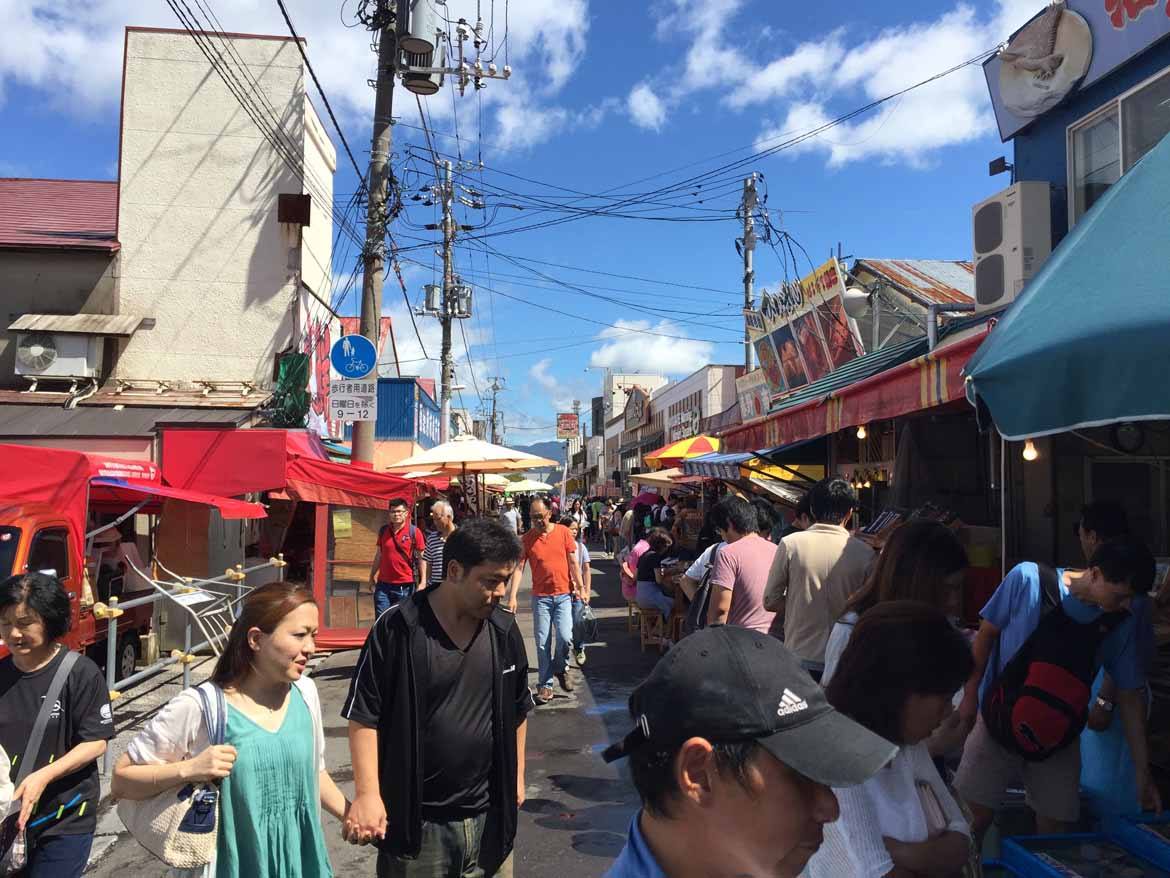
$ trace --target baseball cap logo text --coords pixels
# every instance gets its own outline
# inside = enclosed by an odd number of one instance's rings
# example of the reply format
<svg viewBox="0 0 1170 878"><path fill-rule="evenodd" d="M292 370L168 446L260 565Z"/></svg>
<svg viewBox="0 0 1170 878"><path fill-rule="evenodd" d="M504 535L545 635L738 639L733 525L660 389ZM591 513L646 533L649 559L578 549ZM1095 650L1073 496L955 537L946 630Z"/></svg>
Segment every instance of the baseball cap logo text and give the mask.
<svg viewBox="0 0 1170 878"><path fill-rule="evenodd" d="M809 706L807 701L786 688L783 693L782 698L777 711L777 715L783 717L806 710Z"/></svg>

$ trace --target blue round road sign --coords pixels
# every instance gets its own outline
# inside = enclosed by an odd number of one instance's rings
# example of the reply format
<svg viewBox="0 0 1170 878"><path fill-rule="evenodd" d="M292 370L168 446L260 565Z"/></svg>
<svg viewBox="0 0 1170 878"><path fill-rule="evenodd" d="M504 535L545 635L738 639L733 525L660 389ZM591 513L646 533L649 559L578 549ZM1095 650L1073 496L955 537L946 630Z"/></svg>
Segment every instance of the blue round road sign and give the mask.
<svg viewBox="0 0 1170 878"><path fill-rule="evenodd" d="M365 377L376 369L377 361L376 349L371 341L363 336L354 334L340 337L331 347L330 357L333 368L343 379L360 379Z"/></svg>

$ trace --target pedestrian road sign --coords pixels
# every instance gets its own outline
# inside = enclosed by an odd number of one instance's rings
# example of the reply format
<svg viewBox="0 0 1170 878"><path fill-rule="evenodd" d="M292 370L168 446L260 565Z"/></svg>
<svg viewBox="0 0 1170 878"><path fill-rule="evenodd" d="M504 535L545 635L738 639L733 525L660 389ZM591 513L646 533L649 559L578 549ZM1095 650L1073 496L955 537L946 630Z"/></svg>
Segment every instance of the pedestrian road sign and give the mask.
<svg viewBox="0 0 1170 878"><path fill-rule="evenodd" d="M331 381L329 403L331 420L344 422L376 420L377 410L377 382L376 378L359 381L349 380Z"/></svg>
<svg viewBox="0 0 1170 878"><path fill-rule="evenodd" d="M364 336L351 334L340 337L331 347L330 358L333 369L344 379L360 379L366 377L376 370L377 362L377 354L374 344Z"/></svg>

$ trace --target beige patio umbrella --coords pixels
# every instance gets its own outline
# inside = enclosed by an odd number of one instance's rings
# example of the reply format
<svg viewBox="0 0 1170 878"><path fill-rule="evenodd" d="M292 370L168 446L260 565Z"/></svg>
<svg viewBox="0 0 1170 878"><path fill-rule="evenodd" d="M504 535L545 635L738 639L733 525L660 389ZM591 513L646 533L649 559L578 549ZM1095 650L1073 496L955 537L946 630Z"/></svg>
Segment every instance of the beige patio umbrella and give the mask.
<svg viewBox="0 0 1170 878"><path fill-rule="evenodd" d="M535 456L527 452L512 449L479 440L470 434L465 434L398 462L385 470L392 473L406 473L421 471L453 476L469 473L497 473L559 466L555 461Z"/></svg>
<svg viewBox="0 0 1170 878"><path fill-rule="evenodd" d="M553 486L548 483L525 479L520 481L508 483L505 487L505 493L532 493L547 492L553 490Z"/></svg>

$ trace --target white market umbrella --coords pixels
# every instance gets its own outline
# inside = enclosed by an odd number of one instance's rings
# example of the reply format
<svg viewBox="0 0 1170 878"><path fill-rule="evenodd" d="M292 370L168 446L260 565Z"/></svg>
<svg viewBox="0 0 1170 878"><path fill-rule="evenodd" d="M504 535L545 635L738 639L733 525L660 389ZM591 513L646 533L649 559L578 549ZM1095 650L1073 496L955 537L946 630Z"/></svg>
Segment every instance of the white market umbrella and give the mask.
<svg viewBox="0 0 1170 878"><path fill-rule="evenodd" d="M480 440L469 434L465 434L398 462L385 470L392 473L408 473L414 471L427 471L455 476L470 473L495 473L558 466L555 461L532 455L528 452L511 449Z"/></svg>
<svg viewBox="0 0 1170 878"><path fill-rule="evenodd" d="M524 479L516 482L510 482L505 488L505 493L535 493L552 491L554 486L547 483L533 480Z"/></svg>

